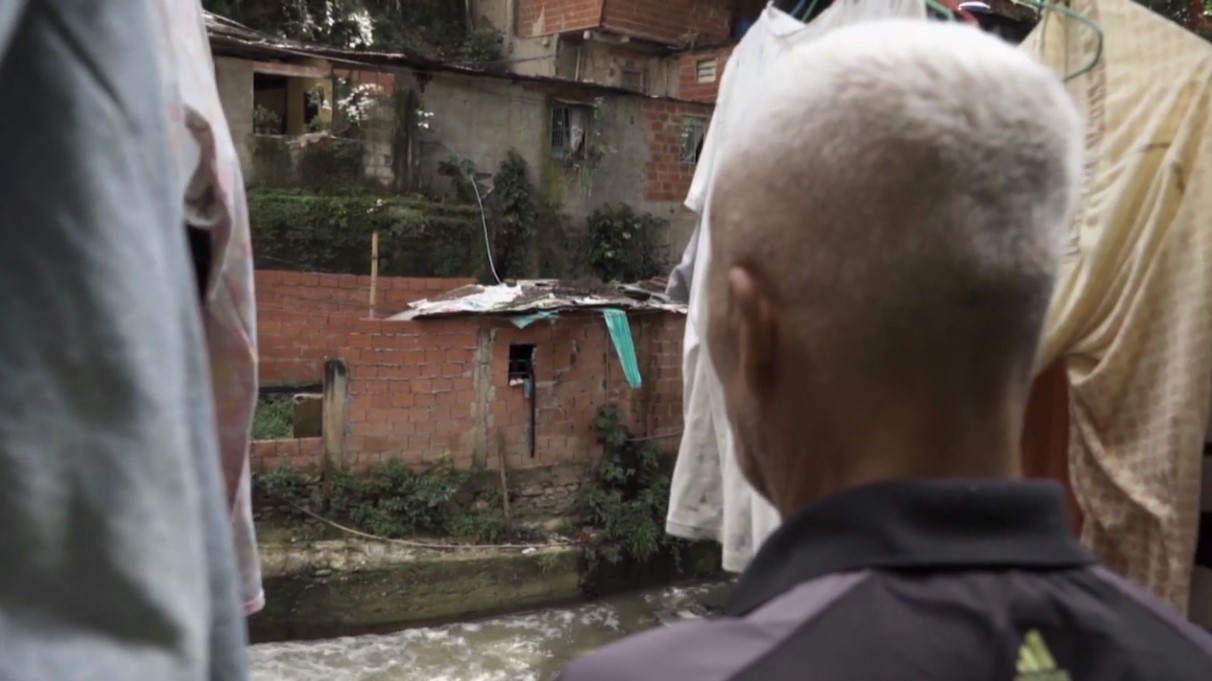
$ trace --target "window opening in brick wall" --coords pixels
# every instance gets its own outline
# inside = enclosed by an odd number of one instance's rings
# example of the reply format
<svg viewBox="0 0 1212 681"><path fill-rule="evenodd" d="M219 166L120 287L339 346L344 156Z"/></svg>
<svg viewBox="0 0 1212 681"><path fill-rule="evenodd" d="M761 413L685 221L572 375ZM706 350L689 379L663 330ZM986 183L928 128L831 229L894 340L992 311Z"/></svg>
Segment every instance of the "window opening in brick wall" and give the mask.
<svg viewBox="0 0 1212 681"><path fill-rule="evenodd" d="M696 79L698 83L712 83L716 81L717 77L717 59L711 58L709 59L701 59L696 62Z"/></svg>
<svg viewBox="0 0 1212 681"><path fill-rule="evenodd" d="M585 142L592 117L592 107L561 102L555 102L552 107L551 136L551 150L553 158L568 159L583 157Z"/></svg>
<svg viewBox="0 0 1212 681"><path fill-rule="evenodd" d="M645 75L642 70L632 69L623 69L621 73L621 87L639 92L645 92Z"/></svg>
<svg viewBox="0 0 1212 681"><path fill-rule="evenodd" d="M510 344L509 351L508 378L510 385L520 385L533 378L534 370L535 344Z"/></svg>
<svg viewBox="0 0 1212 681"><path fill-rule="evenodd" d="M706 119L701 117L685 117L682 124L682 136L681 159L683 163L696 164L701 156L707 125Z"/></svg>

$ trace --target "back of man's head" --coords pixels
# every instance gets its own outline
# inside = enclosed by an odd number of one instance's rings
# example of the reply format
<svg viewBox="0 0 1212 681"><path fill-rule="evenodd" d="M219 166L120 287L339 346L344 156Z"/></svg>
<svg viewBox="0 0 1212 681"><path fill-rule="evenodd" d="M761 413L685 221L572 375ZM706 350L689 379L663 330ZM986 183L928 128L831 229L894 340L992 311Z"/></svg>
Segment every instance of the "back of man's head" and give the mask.
<svg viewBox="0 0 1212 681"><path fill-rule="evenodd" d="M1083 141L1081 120L1058 78L1025 54L972 28L921 21L885 21L841 29L785 55L722 154L712 199L709 346L724 386L742 463L752 481L784 511L828 491L867 480L904 475L963 475L1012 474L1018 429L1062 245L1080 185Z"/></svg>

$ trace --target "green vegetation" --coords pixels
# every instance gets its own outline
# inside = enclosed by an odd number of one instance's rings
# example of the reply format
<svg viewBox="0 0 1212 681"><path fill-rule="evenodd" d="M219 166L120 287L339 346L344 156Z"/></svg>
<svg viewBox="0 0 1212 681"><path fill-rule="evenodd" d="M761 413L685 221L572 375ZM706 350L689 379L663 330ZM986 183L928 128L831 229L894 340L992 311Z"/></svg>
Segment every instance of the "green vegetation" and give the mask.
<svg viewBox="0 0 1212 681"><path fill-rule="evenodd" d="M624 560L639 563L653 559L659 552L668 551L678 558L690 544L665 533L664 528L670 494L670 475L661 464L661 457L653 443L636 443L623 422L623 415L616 405L607 405L600 410L595 421L599 441L604 446L604 457L598 469L597 485L586 489L582 500L584 524L594 529L586 545L586 557L591 566L598 561L617 563Z"/></svg>
<svg viewBox="0 0 1212 681"><path fill-rule="evenodd" d="M401 462L392 459L371 476L356 476L347 472L336 472L326 484L321 484L319 474L310 474L296 468L285 467L257 476L257 485L270 495L288 503L282 511L289 520L304 521L308 516L297 509L302 508L337 522L380 537L393 538L436 537L479 543L494 543L509 540L499 496L495 491L470 489L470 473L455 470L447 461L423 470L416 470Z"/></svg>
<svg viewBox="0 0 1212 681"><path fill-rule="evenodd" d="M253 189L249 191L248 202L255 254L258 267L365 274L369 272L372 232L380 232L380 273L386 276L472 277L483 270L484 260L479 211L470 207L437 203L419 198L387 198L368 195L325 195L293 191Z"/></svg>
<svg viewBox="0 0 1212 681"><path fill-rule="evenodd" d="M254 416L252 432L252 440L260 440L289 439L293 437L293 401L289 395L261 395Z"/></svg>
<svg viewBox="0 0 1212 681"><path fill-rule="evenodd" d="M492 26L481 26L468 32L461 47L459 54L460 60L471 64L479 64L494 67L501 67L504 45L504 36Z"/></svg>
<svg viewBox="0 0 1212 681"><path fill-rule="evenodd" d="M647 213L638 213L628 205L618 204L599 208L589 217L587 222L588 256L589 265L597 276L604 281L632 282L666 273L669 262L668 249L663 244L667 222Z"/></svg>
<svg viewBox="0 0 1212 681"><path fill-rule="evenodd" d="M528 254L532 251L534 239L537 235L540 211L535 189L528 179L528 169L525 160L512 149L500 166L494 178L494 190L487 208L491 210L494 241L494 255L499 274L504 277L520 278L534 273L528 262Z"/></svg>
<svg viewBox="0 0 1212 681"><path fill-rule="evenodd" d="M486 30L469 28L464 3L447 0L291 0L202 0L205 9L239 21L259 30L299 40L349 48L409 53L434 58L488 61L499 59L500 46L493 53L493 40Z"/></svg>

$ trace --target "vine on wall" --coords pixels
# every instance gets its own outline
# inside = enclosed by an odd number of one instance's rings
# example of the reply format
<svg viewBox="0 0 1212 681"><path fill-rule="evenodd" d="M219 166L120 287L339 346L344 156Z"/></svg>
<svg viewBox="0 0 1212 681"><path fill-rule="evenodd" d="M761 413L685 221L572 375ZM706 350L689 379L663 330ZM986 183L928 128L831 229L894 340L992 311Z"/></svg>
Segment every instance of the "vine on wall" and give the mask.
<svg viewBox="0 0 1212 681"><path fill-rule="evenodd" d="M511 150L500 166L494 178L494 188L489 205L492 214L494 256L499 274L504 277L520 278L535 274L529 257L538 228L539 213L535 187L528 178L528 165L516 150Z"/></svg>
<svg viewBox="0 0 1212 681"><path fill-rule="evenodd" d="M585 137L581 153L570 156L565 160L566 167L576 175L578 186L585 195L591 195L594 177L608 155L612 154L616 151L607 141L604 134L605 99L599 96L594 101L589 111L589 116L586 124Z"/></svg>

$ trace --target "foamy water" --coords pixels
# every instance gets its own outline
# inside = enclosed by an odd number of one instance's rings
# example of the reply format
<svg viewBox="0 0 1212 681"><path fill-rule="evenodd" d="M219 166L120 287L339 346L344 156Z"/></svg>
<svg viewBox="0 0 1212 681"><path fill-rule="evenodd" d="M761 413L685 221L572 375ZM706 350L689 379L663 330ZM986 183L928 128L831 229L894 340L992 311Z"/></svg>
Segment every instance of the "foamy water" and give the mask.
<svg viewBox="0 0 1212 681"><path fill-rule="evenodd" d="M687 606L710 586L668 588L663 590L608 599L596 603L431 628L411 629L388 635L353 637L310 642L256 645L251 648L254 681L550 681L569 659L621 637L656 626L655 612Z"/></svg>

